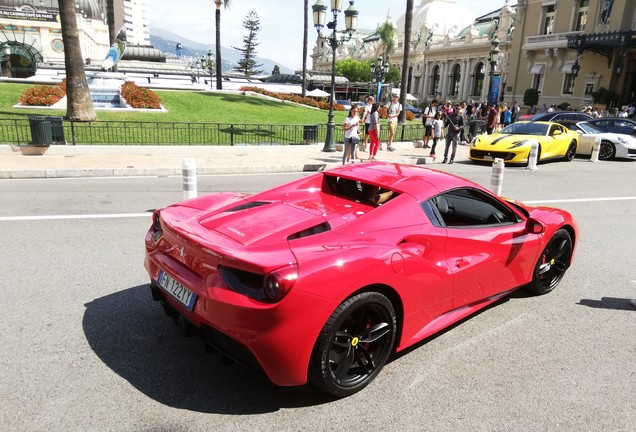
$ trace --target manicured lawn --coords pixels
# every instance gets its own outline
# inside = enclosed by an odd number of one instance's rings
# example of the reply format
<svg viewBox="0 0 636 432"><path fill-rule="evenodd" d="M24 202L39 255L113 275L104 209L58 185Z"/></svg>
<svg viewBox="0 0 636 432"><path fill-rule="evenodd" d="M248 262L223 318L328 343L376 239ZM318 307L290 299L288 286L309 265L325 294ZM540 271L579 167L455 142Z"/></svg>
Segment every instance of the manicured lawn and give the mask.
<svg viewBox="0 0 636 432"><path fill-rule="evenodd" d="M96 111L97 119L107 121L117 120L121 121L160 122L177 122L239 124L322 124L327 122L327 111L281 102L273 101L257 97L224 93L177 91L156 91L168 112L161 113ZM65 111L13 108L23 91L31 85L3 83L0 86L0 118L13 118L31 114L63 116ZM345 111L335 112L335 121L337 125L344 123Z"/></svg>

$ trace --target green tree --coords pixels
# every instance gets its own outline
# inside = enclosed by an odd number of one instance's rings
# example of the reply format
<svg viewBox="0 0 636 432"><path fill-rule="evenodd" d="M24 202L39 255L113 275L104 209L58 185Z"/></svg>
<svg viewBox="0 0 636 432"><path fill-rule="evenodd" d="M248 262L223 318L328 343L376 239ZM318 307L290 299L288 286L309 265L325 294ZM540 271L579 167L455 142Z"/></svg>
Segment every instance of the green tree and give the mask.
<svg viewBox="0 0 636 432"><path fill-rule="evenodd" d="M537 89L533 88L528 88L524 93L523 97L523 101L524 105L528 106L533 107L537 105L539 101L539 93Z"/></svg>
<svg viewBox="0 0 636 432"><path fill-rule="evenodd" d="M370 81L370 62L366 61L351 59L344 60L336 61L336 73L341 76L345 77L351 81L358 82L366 82Z"/></svg>
<svg viewBox="0 0 636 432"><path fill-rule="evenodd" d="M220 91L222 88L222 76L221 41L220 37L221 17L221 6L227 9L230 4L230 0L214 0L216 8L215 17L216 43L216 56L215 60L216 66L216 88Z"/></svg>
<svg viewBox="0 0 636 432"><path fill-rule="evenodd" d="M72 0L59 0L59 9L64 51L66 77L67 107L66 118L70 120L85 121L94 121L96 117L87 82L84 66L84 61L82 55L75 12L75 2Z"/></svg>
<svg viewBox="0 0 636 432"><path fill-rule="evenodd" d="M388 72L386 75L385 80L386 83L394 83L394 84L399 82L401 76L401 72L400 69L390 64Z"/></svg>
<svg viewBox="0 0 636 432"><path fill-rule="evenodd" d="M257 64L255 59L256 55L256 47L259 43L256 41L258 32L261 28L259 18L255 11L250 11L248 13L243 21L243 27L248 30L248 34L243 37L243 48L232 47L242 53L242 57L238 62L237 70L242 72L247 77L263 72L256 69L263 64Z"/></svg>
<svg viewBox="0 0 636 432"><path fill-rule="evenodd" d="M391 22L386 21L377 28L376 32L380 38L383 51L386 60L388 57L393 51L394 49L394 40L395 28Z"/></svg>
<svg viewBox="0 0 636 432"><path fill-rule="evenodd" d="M273 69L271 74L275 76L279 75L281 74L280 69L281 68L277 65L275 65Z"/></svg>

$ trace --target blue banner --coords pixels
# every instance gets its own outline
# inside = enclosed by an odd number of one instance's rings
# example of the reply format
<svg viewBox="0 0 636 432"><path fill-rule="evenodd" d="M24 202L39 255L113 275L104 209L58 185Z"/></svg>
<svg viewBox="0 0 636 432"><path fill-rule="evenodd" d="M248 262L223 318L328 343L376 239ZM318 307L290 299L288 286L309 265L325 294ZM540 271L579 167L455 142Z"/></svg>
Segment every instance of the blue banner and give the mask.
<svg viewBox="0 0 636 432"><path fill-rule="evenodd" d="M381 92L382 86L382 81L378 82L378 87L377 91L376 102L380 103Z"/></svg>
<svg viewBox="0 0 636 432"><path fill-rule="evenodd" d="M497 74L491 76L489 93L488 96L488 104L492 104L494 106L499 103L499 94L501 82L501 76Z"/></svg>

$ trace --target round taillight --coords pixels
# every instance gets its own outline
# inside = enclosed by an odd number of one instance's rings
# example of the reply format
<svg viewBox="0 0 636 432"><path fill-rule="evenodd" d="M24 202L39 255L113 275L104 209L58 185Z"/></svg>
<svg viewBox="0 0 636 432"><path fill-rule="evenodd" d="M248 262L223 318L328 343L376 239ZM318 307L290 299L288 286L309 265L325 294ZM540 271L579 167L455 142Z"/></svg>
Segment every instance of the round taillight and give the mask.
<svg viewBox="0 0 636 432"><path fill-rule="evenodd" d="M266 296L270 301L276 302L282 300L290 290L294 284L297 278L297 265L291 265L291 266L271 272L264 278L263 289Z"/></svg>

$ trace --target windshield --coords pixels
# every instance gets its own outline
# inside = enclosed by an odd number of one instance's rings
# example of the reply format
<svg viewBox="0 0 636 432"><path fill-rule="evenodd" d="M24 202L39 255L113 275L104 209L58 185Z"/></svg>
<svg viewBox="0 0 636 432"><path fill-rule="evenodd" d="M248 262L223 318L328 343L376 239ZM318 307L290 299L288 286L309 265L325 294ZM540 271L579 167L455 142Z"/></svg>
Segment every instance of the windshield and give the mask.
<svg viewBox="0 0 636 432"><path fill-rule="evenodd" d="M585 122L581 122L576 125L586 133L591 134L604 133L604 131L597 127L589 123Z"/></svg>
<svg viewBox="0 0 636 432"><path fill-rule="evenodd" d="M523 123L519 123L514 123L504 128L501 132L503 134L528 135L533 135L542 136L546 135L548 124L535 123L531 122Z"/></svg>

